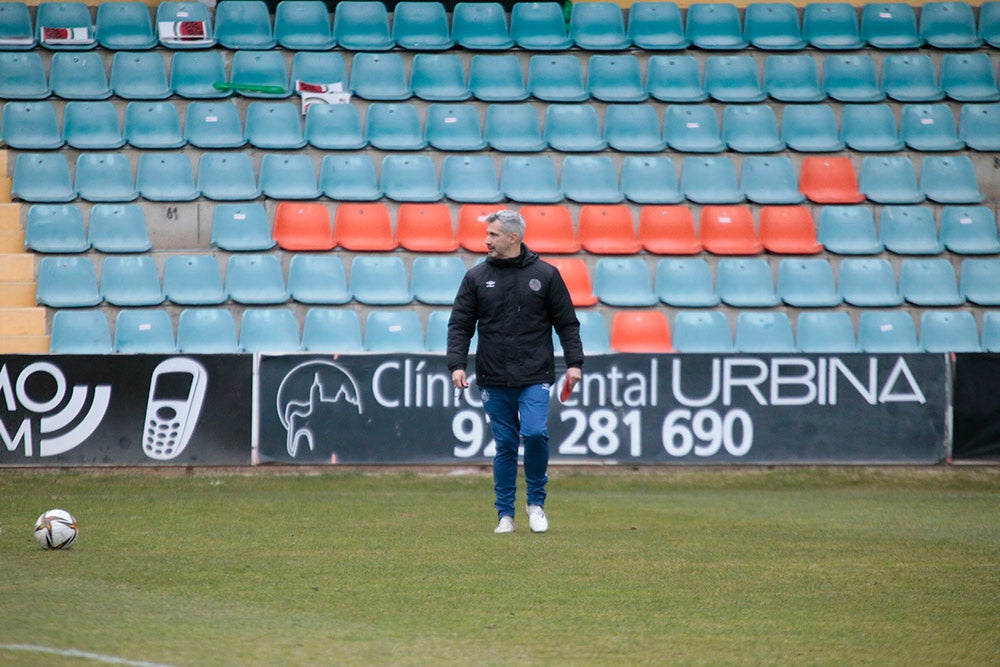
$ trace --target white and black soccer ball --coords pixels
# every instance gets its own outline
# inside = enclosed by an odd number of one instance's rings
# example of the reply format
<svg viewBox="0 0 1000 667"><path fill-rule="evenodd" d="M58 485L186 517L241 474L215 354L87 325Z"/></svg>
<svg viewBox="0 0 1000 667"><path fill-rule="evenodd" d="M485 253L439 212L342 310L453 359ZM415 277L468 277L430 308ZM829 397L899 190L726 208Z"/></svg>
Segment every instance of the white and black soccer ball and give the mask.
<svg viewBox="0 0 1000 667"><path fill-rule="evenodd" d="M61 509L52 509L42 514L36 522L34 530L35 538L43 549L62 549L70 547L76 540L78 533L77 522L69 512Z"/></svg>

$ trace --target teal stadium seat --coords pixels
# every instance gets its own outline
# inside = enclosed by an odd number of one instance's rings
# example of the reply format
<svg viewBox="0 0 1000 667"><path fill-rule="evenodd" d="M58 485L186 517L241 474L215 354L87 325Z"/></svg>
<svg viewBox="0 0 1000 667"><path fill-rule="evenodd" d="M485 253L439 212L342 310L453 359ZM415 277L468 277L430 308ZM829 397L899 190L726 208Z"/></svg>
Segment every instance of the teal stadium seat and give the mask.
<svg viewBox="0 0 1000 667"><path fill-rule="evenodd" d="M798 190L798 182L794 166L790 158L783 156L765 156L753 155L743 158L740 176L740 185L749 201L760 204L771 205L788 205L802 203L806 197Z"/></svg>
<svg viewBox="0 0 1000 667"><path fill-rule="evenodd" d="M212 214L212 226L209 243L214 247L233 252L263 251L272 248L275 244L271 231L271 222L262 202L237 203L236 204L220 203L215 204Z"/></svg>
<svg viewBox="0 0 1000 667"><path fill-rule="evenodd" d="M990 258L967 258L962 261L960 272L960 291L966 301L981 306L995 307L1000 305L1000 259Z"/></svg>
<svg viewBox="0 0 1000 667"><path fill-rule="evenodd" d="M321 163L320 172L320 187L324 195L334 200L355 201L374 201L381 198L383 194L377 178L374 162L368 155L325 155Z"/></svg>
<svg viewBox="0 0 1000 667"><path fill-rule="evenodd" d="M178 318L177 333L177 352L184 354L233 354L239 351L235 321L231 312L226 308L189 308L181 311Z"/></svg>
<svg viewBox="0 0 1000 667"><path fill-rule="evenodd" d="M315 199L320 195L315 167L311 155L304 153L265 153L261 160L259 170L259 188L264 195L273 199L282 200L288 199L301 200Z"/></svg>
<svg viewBox="0 0 1000 667"><path fill-rule="evenodd" d="M508 155L503 159L500 175L500 188L505 197L519 203L552 204L563 200L554 164L550 158L543 156L518 156Z"/></svg>
<svg viewBox="0 0 1000 667"><path fill-rule="evenodd" d="M970 157L966 155L942 156L928 155L923 157L920 169L920 187L928 199L943 204L973 204L981 202L985 199L985 194L981 192L978 185L974 166Z"/></svg>
<svg viewBox="0 0 1000 667"><path fill-rule="evenodd" d="M776 292L771 270L767 260L760 258L744 258L724 257L719 260L716 271L716 290L724 304L736 307L770 307L778 305L780 301Z"/></svg>
<svg viewBox="0 0 1000 667"><path fill-rule="evenodd" d="M714 287L712 272L706 260L699 257L663 258L657 262L654 283L654 291L660 301L668 305L680 308L702 308L713 307L719 304L721 300Z"/></svg>
<svg viewBox="0 0 1000 667"><path fill-rule="evenodd" d="M243 49L270 49L276 45L268 5L262 0L220 0L215 9L215 36L219 45L232 50Z"/></svg>
<svg viewBox="0 0 1000 667"><path fill-rule="evenodd" d="M246 144L240 111L234 102L227 101L193 101L188 103L185 114L184 135L186 142L199 148L219 149L224 148L240 148Z"/></svg>
<svg viewBox="0 0 1000 667"><path fill-rule="evenodd" d="M569 37L577 47L586 51L618 51L628 49L631 45L631 41L627 35L625 21L622 10L617 3L600 1L572 4L569 25Z"/></svg>
<svg viewBox="0 0 1000 667"><path fill-rule="evenodd" d="M686 199L701 204L732 204L744 201L745 195L738 182L735 166L729 157L686 157L683 162L680 178L680 188Z"/></svg>
<svg viewBox="0 0 1000 667"><path fill-rule="evenodd" d="M15 1L0 2L0 50L7 51L17 51L33 49L37 45L37 41L29 8L25 2Z"/></svg>
<svg viewBox="0 0 1000 667"><path fill-rule="evenodd" d="M785 150L785 144L780 138L777 118L771 106L767 104L758 105L727 105L723 112L722 137L729 149L742 153L771 153Z"/></svg>
<svg viewBox="0 0 1000 667"><path fill-rule="evenodd" d="M919 36L915 10L911 5L897 2L868 3L861 8L861 36L870 46L880 49L917 49L924 44L923 37Z"/></svg>
<svg viewBox="0 0 1000 667"><path fill-rule="evenodd" d="M782 302L795 308L835 307L842 303L842 297L837 288L832 267L828 260L819 258L785 258L780 261L777 282L777 293Z"/></svg>
<svg viewBox="0 0 1000 667"><path fill-rule="evenodd" d="M959 151L965 147L959 136L956 120L948 104L944 103L936 104L909 104L903 106L900 123L901 137L908 147L916 151L925 152Z"/></svg>
<svg viewBox="0 0 1000 667"><path fill-rule="evenodd" d="M749 44L743 36L743 31L739 12L735 5L728 3L706 3L689 6L687 12L685 36L693 46L706 50L740 50L746 48Z"/></svg>
<svg viewBox="0 0 1000 667"><path fill-rule="evenodd" d="M334 38L338 46L349 51L387 51L396 46L391 36L387 9L383 3L371 0L339 3L335 6L333 26Z"/></svg>
<svg viewBox="0 0 1000 667"><path fill-rule="evenodd" d="M900 290L905 300L913 305L928 307L955 306L964 304L964 297L960 294L954 268L948 258L907 258L902 260L900 271Z"/></svg>
<svg viewBox="0 0 1000 667"><path fill-rule="evenodd" d="M933 211L927 206L902 206L895 205L882 207L879 218L879 237L886 250L899 255L936 255L944 251L944 247L940 240Z"/></svg>
<svg viewBox="0 0 1000 667"><path fill-rule="evenodd" d="M637 48L649 51L667 51L680 50L688 47L690 43L686 37L680 8L673 2L640 1L632 4L629 9L627 32L627 36Z"/></svg>
<svg viewBox="0 0 1000 667"><path fill-rule="evenodd" d="M196 1L172 1L160 2L156 7L155 21L158 31L158 37L160 45L170 49L182 50L197 49L208 49L216 44L213 19L207 5ZM164 32L161 27L165 24L177 27L169 32Z"/></svg>
<svg viewBox="0 0 1000 667"><path fill-rule="evenodd" d="M796 323L796 348L802 352L809 353L849 353L859 351L853 325L849 313L842 311L804 311L799 313Z"/></svg>
<svg viewBox="0 0 1000 667"><path fill-rule="evenodd" d="M764 50L797 50L807 47L807 42L803 39L796 7L792 3L778 2L770 3L751 3L745 8L744 25L744 38L754 47Z"/></svg>
<svg viewBox="0 0 1000 667"><path fill-rule="evenodd" d="M641 204L677 204L684 200L679 188L675 167L670 157L658 155L648 156L628 155L622 161L620 181L622 192L625 198L634 203Z"/></svg>
<svg viewBox="0 0 1000 667"><path fill-rule="evenodd" d="M892 155L888 156L867 156L863 158L859 176L859 189L869 200L883 204L916 204L924 201L924 196L918 186L916 172L911 159L904 155Z"/></svg>
<svg viewBox="0 0 1000 667"><path fill-rule="evenodd" d="M40 3L36 8L35 23L35 30L38 44L48 49L57 50L77 51L93 49L97 44L94 28L89 8L84 2L60 1ZM46 31L54 28L67 28L82 34L75 35L68 41L52 41L46 37Z"/></svg>
<svg viewBox="0 0 1000 667"><path fill-rule="evenodd" d="M289 86L289 73L283 54L277 50L237 50L232 54L230 85L240 96L255 98L287 98L292 92Z"/></svg>
<svg viewBox="0 0 1000 667"><path fill-rule="evenodd" d="M486 108L484 138L490 147L502 153L538 152L547 147L542 131L542 126L537 112L533 104L491 104Z"/></svg>
<svg viewBox="0 0 1000 667"><path fill-rule="evenodd" d="M917 338L916 331L913 320L909 312L904 310L887 311L883 310L865 310L860 313L858 332L858 340L860 351L868 353L915 353L921 351Z"/></svg>
<svg viewBox="0 0 1000 667"><path fill-rule="evenodd" d="M845 104L841 111L841 137L846 145L853 150L861 152L884 152L889 153L899 151L904 147L892 108L886 104Z"/></svg>
<svg viewBox="0 0 1000 667"><path fill-rule="evenodd" d="M998 237L997 222L992 210L986 206L946 206L941 209L940 232L941 240L949 252L965 255L980 255L1000 253L1000 241Z"/></svg>
<svg viewBox="0 0 1000 667"><path fill-rule="evenodd" d="M243 152L230 151L226 152L204 152L199 159L196 189L205 197L215 201L245 201L255 199L261 195L250 156Z"/></svg>
<svg viewBox="0 0 1000 667"><path fill-rule="evenodd" d="M142 52L118 51L113 55L110 77L110 86L115 96L132 100L161 100L170 97L173 92L169 82L166 62L161 54L155 51Z"/></svg>
<svg viewBox="0 0 1000 667"><path fill-rule="evenodd" d="M469 67L469 86L471 94L478 100L488 102L511 102L524 100L529 97L521 62L516 55L489 55L477 54L472 56Z"/></svg>
<svg viewBox="0 0 1000 667"><path fill-rule="evenodd" d="M1000 2L984 2L980 8L977 34L989 45L995 47L1000 47Z"/></svg>
<svg viewBox="0 0 1000 667"><path fill-rule="evenodd" d="M83 101L71 101L66 103L63 114L63 139L74 148L85 150L110 150L122 147L125 143L116 108L112 102L106 101L89 102Z"/></svg>
<svg viewBox="0 0 1000 667"><path fill-rule="evenodd" d="M328 7L323 3L318 3L313 0L280 0L275 8L274 27L274 35L278 44L286 49L296 51L328 51L336 45L332 29L332 24Z"/></svg>
<svg viewBox="0 0 1000 667"><path fill-rule="evenodd" d="M396 3L393 11L392 30L392 39L399 48L411 51L441 51L449 49L454 45L445 8L440 2L432 2L409 0L403 0Z"/></svg>
<svg viewBox="0 0 1000 667"><path fill-rule="evenodd" d="M766 312L740 312L737 316L734 342L736 351L746 353L787 353L797 351L791 322L787 314L781 311L768 311Z"/></svg>
<svg viewBox="0 0 1000 667"><path fill-rule="evenodd" d="M363 346L365 351L388 353L409 353L420 354L426 350L424 331L418 313L414 310L386 310L376 309L370 311L366 317L363 335Z"/></svg>
<svg viewBox="0 0 1000 667"><path fill-rule="evenodd" d="M363 304L383 306L409 304L413 299L413 294L411 290L406 268L400 256L390 255L359 254L352 260L349 278L349 287L353 299Z"/></svg>
<svg viewBox="0 0 1000 667"><path fill-rule="evenodd" d="M91 245L87 239L83 214L78 206L71 204L34 204L29 207L25 223L25 247L36 253L51 254L68 254L85 252Z"/></svg>
<svg viewBox="0 0 1000 667"><path fill-rule="evenodd" d="M79 197L91 202L129 202L138 197L130 162L124 153L103 153L88 152L80 153L76 161L74 185Z"/></svg>
<svg viewBox="0 0 1000 667"><path fill-rule="evenodd" d="M603 314L597 311L586 311L582 310L577 312L577 317L580 323L580 338L586 355L604 354L611 353L609 333ZM553 335L554 343L558 343L561 350L561 344L557 335Z"/></svg>
<svg viewBox="0 0 1000 667"><path fill-rule="evenodd" d="M1000 101L1000 91L998 87L993 62L988 53L969 53L953 54L949 53L942 56L940 64L940 76L941 86L947 97L955 101L980 103Z"/></svg>
<svg viewBox="0 0 1000 667"><path fill-rule="evenodd" d="M113 352L112 337L107 317L103 311L96 309L88 310L57 310L53 315L51 329L50 352L57 354L109 354Z"/></svg>
<svg viewBox="0 0 1000 667"><path fill-rule="evenodd" d="M530 51L558 51L570 48L573 44L567 29L562 4L555 2L535 2L531 3L515 3L511 9L510 22L510 36L520 48Z"/></svg>
<svg viewBox="0 0 1000 667"><path fill-rule="evenodd" d="M874 61L871 56L863 54L829 54L824 59L822 73L823 88L827 96L836 100L847 103L866 103L877 102L885 99L886 95L879 79Z"/></svg>
<svg viewBox="0 0 1000 667"><path fill-rule="evenodd" d="M684 105L674 104L666 108L663 130L663 139L674 150L687 153L718 153L725 149L725 144L722 139L719 120L714 107L709 104L700 104Z"/></svg>
<svg viewBox="0 0 1000 667"><path fill-rule="evenodd" d="M544 131L543 138L550 148L563 152L601 152L608 146L603 138L597 110L591 104L554 104L548 105L545 112Z"/></svg>
<svg viewBox="0 0 1000 667"><path fill-rule="evenodd" d="M199 194L196 185L193 167L188 156L183 153L142 153L139 158L136 174L136 187L142 197L152 201L190 201L198 198Z"/></svg>
<svg viewBox="0 0 1000 667"><path fill-rule="evenodd" d="M1000 351L1000 312L996 311L988 311L983 314L982 319L981 345L984 352L996 352Z"/></svg>
<svg viewBox="0 0 1000 667"><path fill-rule="evenodd" d="M720 102L729 103L745 103L760 102L766 99L767 95L763 88L756 62L751 55L711 55L706 58L704 69L705 90L710 97Z"/></svg>
<svg viewBox="0 0 1000 667"><path fill-rule="evenodd" d="M343 261L339 255L329 254L295 253L289 262L288 289L291 298L300 303L309 304L338 305L348 303L351 299Z"/></svg>
<svg viewBox="0 0 1000 667"><path fill-rule="evenodd" d="M649 95L643 83L640 63L636 56L628 54L622 55L596 54L589 57L587 69L587 89L590 96L601 101L612 103L620 102L625 103L641 102L647 99Z"/></svg>
<svg viewBox="0 0 1000 667"><path fill-rule="evenodd" d="M109 98L112 93L101 54L97 52L70 52L62 51L53 54L49 67L49 84L54 95L67 100L99 100Z"/></svg>
<svg viewBox="0 0 1000 667"><path fill-rule="evenodd" d="M975 16L969 3L962 1L955 2L929 2L922 4L920 14L919 35L927 44L940 49L972 49L982 47L984 39L977 34Z"/></svg>
<svg viewBox="0 0 1000 667"><path fill-rule="evenodd" d="M173 53L171 60L171 73L170 78L172 89L176 95L189 99L217 99L232 96L232 89L224 86L220 89L215 87L215 83L225 83L229 81L221 50L208 50L206 51L182 51Z"/></svg>
<svg viewBox="0 0 1000 667"><path fill-rule="evenodd" d="M109 50L143 51L154 48L158 41L154 30L149 6L144 2L107 2L98 4L96 15L96 38L100 45Z"/></svg>
<svg viewBox="0 0 1000 667"><path fill-rule="evenodd" d="M841 138L836 115L829 104L786 104L782 112L780 137L787 147L798 152L813 153L835 153L844 149L845 143Z"/></svg>
<svg viewBox="0 0 1000 667"><path fill-rule="evenodd" d="M364 52L353 55L350 77L350 88L355 95L370 101L401 101L411 98L413 94L402 57L399 53L370 53Z"/></svg>
<svg viewBox="0 0 1000 667"><path fill-rule="evenodd" d="M350 309L310 308L306 313L302 333L302 347L304 351L340 354L348 354L362 352L363 346L360 320L356 311Z"/></svg>
<svg viewBox="0 0 1000 667"><path fill-rule="evenodd" d="M556 55L534 55L529 59L527 81L527 88L530 94L537 99L549 102L581 102L590 98L585 83L582 65L576 55L554 54Z"/></svg>
<svg viewBox="0 0 1000 667"><path fill-rule="evenodd" d="M563 160L560 178L560 190L565 198L578 203L601 203L605 204L622 202L624 198L620 185L618 170L610 156L604 155L574 155L567 155Z"/></svg>
<svg viewBox="0 0 1000 667"><path fill-rule="evenodd" d="M37 277L36 302L54 308L76 308L97 306L103 299L98 289L97 274L93 262L86 256L48 256L42 258L38 268Z"/></svg>
<svg viewBox="0 0 1000 667"><path fill-rule="evenodd" d="M895 274L889 261L884 258L850 258L841 261L838 274L839 287L843 300L850 305L865 308L897 306L903 304L903 298L899 290Z"/></svg>
<svg viewBox="0 0 1000 667"><path fill-rule="evenodd" d="M424 141L438 150L447 151L476 151L484 149L486 145L477 109L472 105L434 103L426 109L426 122L424 132Z"/></svg>
<svg viewBox="0 0 1000 667"><path fill-rule="evenodd" d="M410 202L438 202L442 197L437 171L432 158L426 152L411 155L387 154L383 157L379 182L379 187L386 197L395 201Z"/></svg>
<svg viewBox="0 0 1000 667"><path fill-rule="evenodd" d="M241 319L239 343L239 351L251 353L286 353L300 351L301 345L299 326L294 313L286 308L249 308L244 310Z"/></svg>
<svg viewBox="0 0 1000 667"><path fill-rule="evenodd" d="M932 102L944 99L944 92L940 84L934 63L927 54L889 54L884 57L882 63L882 83L887 96L899 102Z"/></svg>
<svg viewBox="0 0 1000 667"><path fill-rule="evenodd" d="M367 144L357 106L350 104L337 104L333 105L313 104L307 108L305 121L304 138L310 146L324 150L356 150L364 148Z"/></svg>
<svg viewBox="0 0 1000 667"><path fill-rule="evenodd" d="M672 342L676 352L691 353L725 353L734 351L732 330L725 313L718 310L683 310L678 312L674 320L672 332Z"/></svg>
<svg viewBox="0 0 1000 667"><path fill-rule="evenodd" d="M176 351L176 341L172 321L167 311L163 309L123 309L117 314L114 329L114 353L171 354Z"/></svg>
<svg viewBox="0 0 1000 667"><path fill-rule="evenodd" d="M249 305L263 305L285 303L289 298L279 258L275 254L252 254L233 254L228 258L225 274L224 290L234 302Z"/></svg>
<svg viewBox="0 0 1000 667"><path fill-rule="evenodd" d="M422 303L432 305L451 305L467 269L465 264L461 257L453 255L443 255L429 256L423 255L415 258L411 267L412 277L411 281L413 298Z"/></svg>
<svg viewBox="0 0 1000 667"><path fill-rule="evenodd" d="M639 257L599 257L594 267L593 292L603 304L614 307L641 307L652 306L658 303L660 299L654 291L650 273L645 260Z"/></svg>
<svg viewBox="0 0 1000 667"><path fill-rule="evenodd" d="M705 89L703 77L698 61L691 55L667 55L655 54L647 58L646 73L646 88L651 97L663 102L674 103L689 103L702 102L709 97Z"/></svg>
<svg viewBox="0 0 1000 667"><path fill-rule="evenodd" d="M16 154L12 182L12 195L27 202L56 203L70 202L78 196L73 185L68 162L65 155L58 153L20 153Z"/></svg>
<svg viewBox="0 0 1000 667"><path fill-rule="evenodd" d="M50 101L15 102L11 101L4 104L0 126L0 137L7 146L20 150L49 150L61 147L65 142L61 132L55 108Z"/></svg>
<svg viewBox="0 0 1000 667"><path fill-rule="evenodd" d="M144 210L139 204L96 204L91 209L88 224L88 241L94 249L104 253L143 253L149 251L152 246L149 238Z"/></svg>
<svg viewBox="0 0 1000 667"><path fill-rule="evenodd" d="M368 106L365 122L365 135L370 145L383 151L415 151L423 149L427 144L423 131L421 118L414 104L381 103L377 102Z"/></svg>
<svg viewBox="0 0 1000 667"><path fill-rule="evenodd" d="M491 157L487 155L449 155L444 158L441 176L441 186L444 197L452 201L467 203L490 203L502 201L503 196L500 192L496 168Z"/></svg>
<svg viewBox="0 0 1000 667"><path fill-rule="evenodd" d="M922 350L931 353L974 353L982 351L979 330L972 312L953 310L929 310L922 313L920 319L919 345Z"/></svg>
<svg viewBox="0 0 1000 667"><path fill-rule="evenodd" d="M466 50L508 50L515 44L511 38L504 6L497 2L458 2L453 9L451 36L457 44Z"/></svg>
<svg viewBox="0 0 1000 667"><path fill-rule="evenodd" d="M824 100L826 95L822 87L816 58L809 54L785 54L781 55L770 55L765 59L764 68L763 86L766 93L770 98L789 103L816 103Z"/></svg>
<svg viewBox="0 0 1000 667"><path fill-rule="evenodd" d="M0 51L0 69L4 74L0 79L0 97L9 100L36 100L48 98L52 93L50 88L46 71L46 66L38 52L8 52Z"/></svg>
<svg viewBox="0 0 1000 667"><path fill-rule="evenodd" d="M818 240L829 253L849 255L871 255L880 254L884 249L876 233L874 214L869 206L862 205L827 205L820 210L818 225Z"/></svg>
<svg viewBox="0 0 1000 667"><path fill-rule="evenodd" d="M461 58L455 54L427 53L416 53L411 62L411 71L410 84L415 96L426 101L463 101L472 96L465 74Z"/></svg>
<svg viewBox="0 0 1000 667"><path fill-rule="evenodd" d="M654 106L650 104L609 104L605 109L603 139L611 148L626 153L652 153L664 151L666 145L663 136L661 121Z"/></svg>
<svg viewBox="0 0 1000 667"><path fill-rule="evenodd" d="M289 102L276 102L254 101L247 106L245 118L244 136L248 143L258 148L268 150L293 150L304 147L306 143L304 136L301 118L300 105Z"/></svg>
<svg viewBox="0 0 1000 667"><path fill-rule="evenodd" d="M143 255L110 255L103 258L100 285L100 294L107 303L121 307L138 307L158 305L164 301L165 297L163 293L157 268L150 254Z"/></svg>
<svg viewBox="0 0 1000 667"><path fill-rule="evenodd" d="M170 255L165 261L163 271L163 293L171 303L190 306L200 306L221 304L227 300L228 296L225 292L218 262L214 255Z"/></svg>

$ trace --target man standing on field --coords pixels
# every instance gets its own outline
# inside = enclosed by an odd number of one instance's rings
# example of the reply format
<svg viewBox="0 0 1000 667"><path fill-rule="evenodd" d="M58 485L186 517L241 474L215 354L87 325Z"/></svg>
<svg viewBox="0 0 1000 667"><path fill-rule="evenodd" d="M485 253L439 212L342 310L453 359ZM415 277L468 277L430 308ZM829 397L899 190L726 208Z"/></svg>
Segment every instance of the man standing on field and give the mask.
<svg viewBox="0 0 1000 667"><path fill-rule="evenodd" d="M497 451L493 461L495 504L499 520L495 533L514 532L515 498L519 446L523 438L528 523L532 532L545 532L549 526L544 510L549 455L547 421L551 387L555 383L553 326L563 347L570 390L581 378L584 358L578 320L567 288L557 268L543 261L522 242L526 222L517 212L503 209L486 217L486 260L467 271L456 296L448 327L447 362L456 390L469 387L466 371L470 341L478 326L479 338L475 369L485 411L489 417Z"/></svg>

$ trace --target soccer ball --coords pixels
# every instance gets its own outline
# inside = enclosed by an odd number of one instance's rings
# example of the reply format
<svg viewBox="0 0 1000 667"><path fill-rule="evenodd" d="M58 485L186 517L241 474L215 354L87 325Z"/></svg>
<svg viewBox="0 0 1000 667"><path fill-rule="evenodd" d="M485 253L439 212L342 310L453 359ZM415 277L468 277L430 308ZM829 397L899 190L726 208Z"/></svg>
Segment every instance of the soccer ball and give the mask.
<svg viewBox="0 0 1000 667"><path fill-rule="evenodd" d="M74 543L78 533L76 520L69 512L59 509L52 509L42 514L35 523L34 535L40 546L44 549L61 549L69 547Z"/></svg>

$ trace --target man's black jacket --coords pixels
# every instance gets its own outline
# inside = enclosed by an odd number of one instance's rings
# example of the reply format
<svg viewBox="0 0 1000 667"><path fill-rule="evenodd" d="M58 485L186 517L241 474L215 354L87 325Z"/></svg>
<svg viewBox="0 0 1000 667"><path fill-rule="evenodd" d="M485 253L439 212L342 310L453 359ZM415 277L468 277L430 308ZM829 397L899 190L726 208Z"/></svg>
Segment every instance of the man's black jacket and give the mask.
<svg viewBox="0 0 1000 667"><path fill-rule="evenodd" d="M514 387L555 382L554 356L552 327L559 336L567 366L582 367L584 358L577 317L567 288L557 268L543 261L523 244L521 254L517 258L499 260L490 258L468 270L455 298L448 329L447 360L449 370L466 369L470 340L478 328L479 335L476 356L477 385Z"/></svg>

